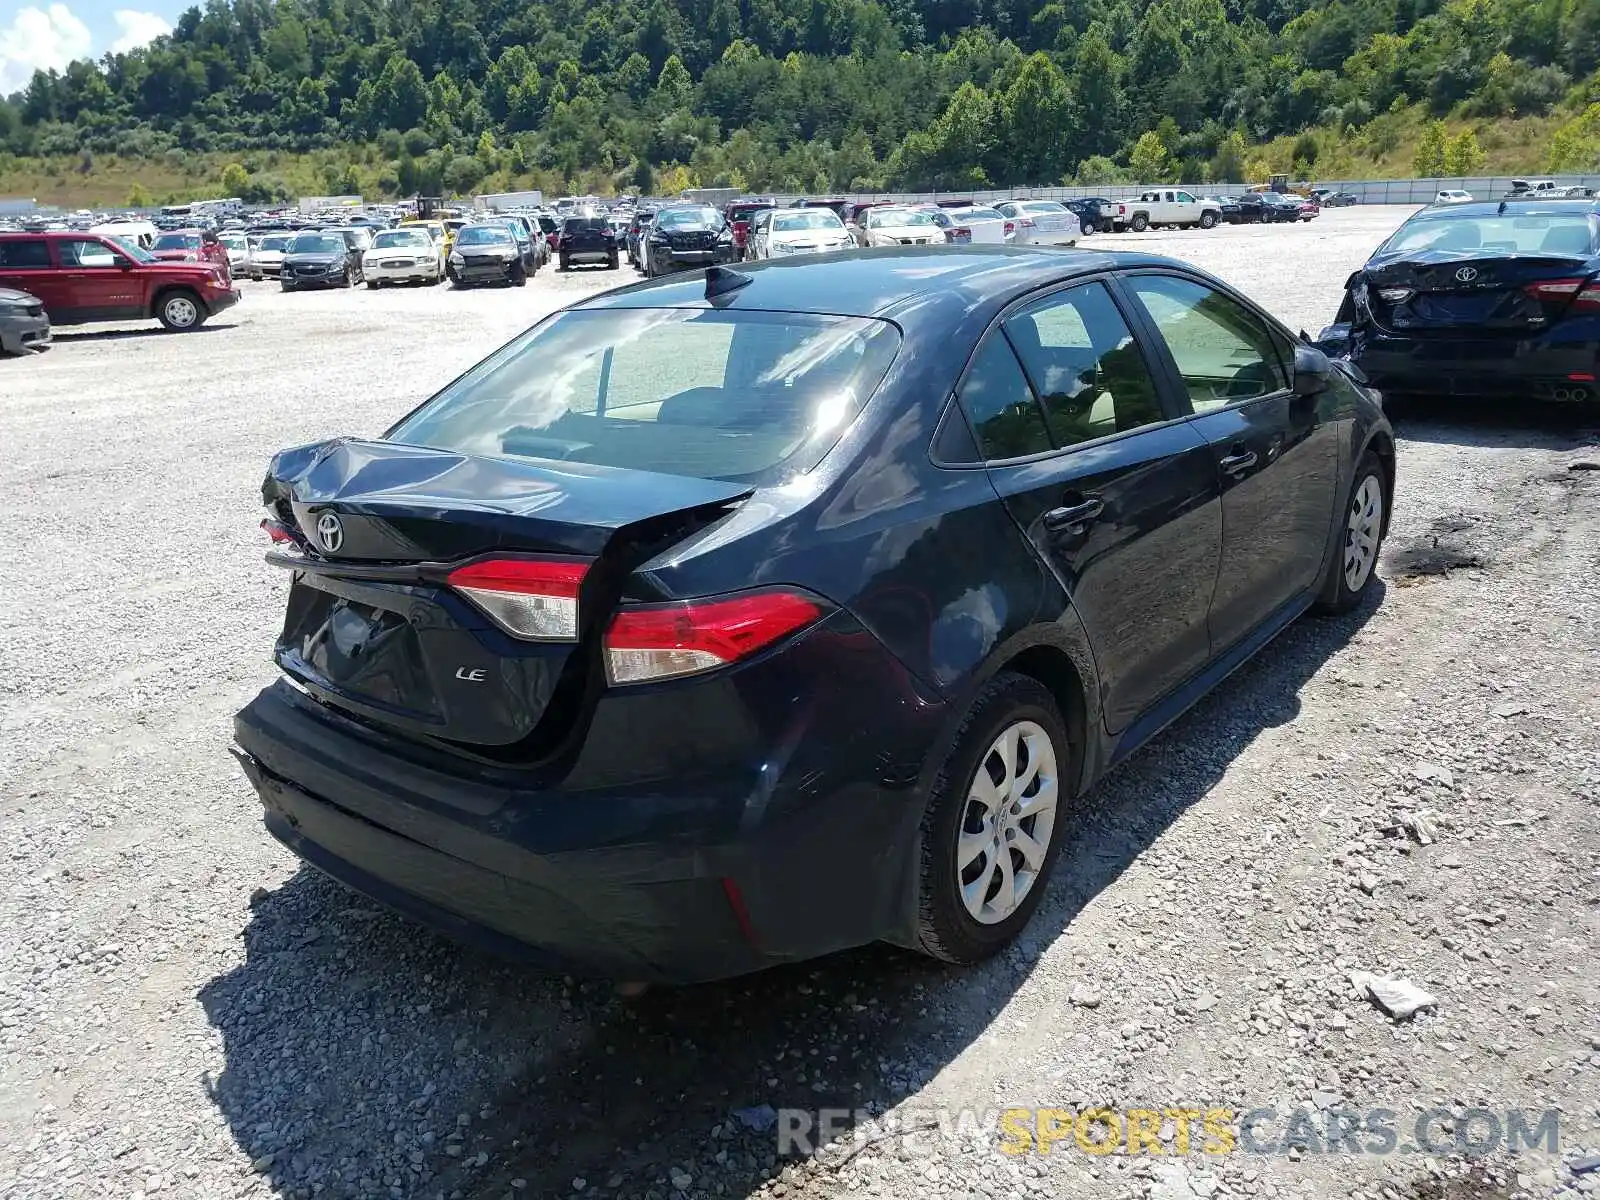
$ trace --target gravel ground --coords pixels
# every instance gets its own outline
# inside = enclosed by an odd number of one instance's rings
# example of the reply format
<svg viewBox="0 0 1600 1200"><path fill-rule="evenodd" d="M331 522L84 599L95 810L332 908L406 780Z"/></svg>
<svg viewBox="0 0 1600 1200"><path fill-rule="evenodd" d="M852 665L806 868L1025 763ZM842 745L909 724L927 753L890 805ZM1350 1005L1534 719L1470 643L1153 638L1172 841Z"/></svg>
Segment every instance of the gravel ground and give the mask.
<svg viewBox="0 0 1600 1200"><path fill-rule="evenodd" d="M199 334L64 330L48 355L0 364L0 436L12 479L0 552L0 1197L878 1196L891 1197L1406 1197L1421 1200L1600 1194L1583 1153L1600 1151L1600 832L1599 476L1600 442L1581 419L1425 411L1402 421L1400 497L1376 603L1344 620L1301 623L1088 798L1027 943L979 971L950 972L898 951L873 949L724 985L624 1000L597 986L537 978L420 931L301 867L261 831L257 803L228 754L231 713L265 683L285 585L261 560L257 488L273 450L339 433L370 434L536 316L618 277L543 273L524 290L457 294L442 289L293 295L246 283L244 303ZM993 1122L998 1107L1274 1108L1261 1141L1284 1140L1292 1111L1394 1109L1406 1145L1413 1111L1442 1105L1482 1145L1464 1109L1559 1109L1560 1154L1317 1154L1316 1138L1279 1153L1204 1154L1174 1155L1002 1154ZM1361 208L1331 211L1310 225L1094 238L1189 257L1314 333L1332 314L1343 278L1408 210ZM783 1160L761 1107L851 1109L853 1130L812 1157ZM1393 1023L1351 985L1360 970L1400 975L1433 994L1436 1009Z"/></svg>

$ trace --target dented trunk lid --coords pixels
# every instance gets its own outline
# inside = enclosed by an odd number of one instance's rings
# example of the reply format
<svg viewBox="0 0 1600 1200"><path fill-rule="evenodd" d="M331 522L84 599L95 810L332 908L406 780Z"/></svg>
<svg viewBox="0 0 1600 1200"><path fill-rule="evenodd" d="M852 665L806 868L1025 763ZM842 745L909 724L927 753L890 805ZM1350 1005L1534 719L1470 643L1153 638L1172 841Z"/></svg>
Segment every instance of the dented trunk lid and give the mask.
<svg viewBox="0 0 1600 1200"><path fill-rule="evenodd" d="M273 522L294 543L268 557L292 571L293 584L275 656L282 669L314 696L371 722L502 757L535 759L557 742L600 682L599 638L628 573L641 561L717 519L750 493L746 485L601 466L472 455L387 442L341 439L284 451L274 459L262 491ZM578 636L568 641L530 641L511 635L447 577L465 563L502 558L550 558L587 565L578 596Z"/></svg>

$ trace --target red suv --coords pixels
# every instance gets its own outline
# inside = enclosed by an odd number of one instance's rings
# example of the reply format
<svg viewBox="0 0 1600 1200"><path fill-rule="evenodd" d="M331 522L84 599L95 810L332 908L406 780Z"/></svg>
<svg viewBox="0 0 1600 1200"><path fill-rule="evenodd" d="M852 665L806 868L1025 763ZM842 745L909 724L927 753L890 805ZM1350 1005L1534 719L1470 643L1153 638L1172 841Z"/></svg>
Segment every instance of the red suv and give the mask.
<svg viewBox="0 0 1600 1200"><path fill-rule="evenodd" d="M40 298L53 325L157 318L168 330L182 331L198 328L206 319L238 302L239 294L233 286L225 263L160 261L133 243L91 233L49 232L41 233L0 233L0 287L16 288Z"/></svg>
<svg viewBox="0 0 1600 1200"><path fill-rule="evenodd" d="M747 255L752 219L756 213L775 207L773 201L762 199L741 199L729 203L724 210L724 217L732 229L735 247L741 259Z"/></svg>

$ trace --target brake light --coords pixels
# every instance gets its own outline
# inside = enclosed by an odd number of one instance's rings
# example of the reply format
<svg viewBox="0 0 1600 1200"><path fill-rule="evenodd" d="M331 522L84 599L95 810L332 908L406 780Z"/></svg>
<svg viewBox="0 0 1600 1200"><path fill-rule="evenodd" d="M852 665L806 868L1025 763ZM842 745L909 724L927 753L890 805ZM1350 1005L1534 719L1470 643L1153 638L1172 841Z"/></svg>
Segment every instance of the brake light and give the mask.
<svg viewBox="0 0 1600 1200"><path fill-rule="evenodd" d="M1023 217L1018 222L1021 227L1028 228L1034 227L1036 223L1030 218Z"/></svg>
<svg viewBox="0 0 1600 1200"><path fill-rule="evenodd" d="M723 666L749 656L812 623L824 614L817 601L790 591L768 591L727 598L625 608L616 614L604 638L607 675L611 684L639 683L695 674Z"/></svg>
<svg viewBox="0 0 1600 1200"><path fill-rule="evenodd" d="M1584 280L1579 277L1536 281L1524 286L1524 293L1541 302L1561 303L1577 295L1584 286Z"/></svg>
<svg viewBox="0 0 1600 1200"><path fill-rule="evenodd" d="M578 594L589 565L585 560L522 558L516 559L492 559L469 564L452 571L446 579L451 587L465 596L507 632L519 638L542 641L577 641L579 627Z"/></svg>
<svg viewBox="0 0 1600 1200"><path fill-rule="evenodd" d="M1004 225L1004 232L1005 236L1010 236L1014 234L1016 226L1013 221L1007 220Z"/></svg>
<svg viewBox="0 0 1600 1200"><path fill-rule="evenodd" d="M971 236L971 229L966 227L953 227L950 231L954 238L964 240L970 240Z"/></svg>

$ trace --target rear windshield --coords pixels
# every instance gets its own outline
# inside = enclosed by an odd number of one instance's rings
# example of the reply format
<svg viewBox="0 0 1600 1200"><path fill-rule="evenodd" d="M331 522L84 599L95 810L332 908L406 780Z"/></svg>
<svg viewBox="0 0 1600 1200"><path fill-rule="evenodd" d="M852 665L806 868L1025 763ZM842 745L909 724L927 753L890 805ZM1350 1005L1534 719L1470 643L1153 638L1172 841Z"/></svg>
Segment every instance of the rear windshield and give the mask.
<svg viewBox="0 0 1600 1200"><path fill-rule="evenodd" d="M619 309L561 312L503 348L389 431L390 440L474 454L550 459L765 485L780 482L814 467L879 385L901 343L894 325L869 318L733 310Z"/></svg>
<svg viewBox="0 0 1600 1200"><path fill-rule="evenodd" d="M609 223L604 217L575 217L566 219L563 226L563 231L568 233L585 232L601 232L609 228Z"/></svg>
<svg viewBox="0 0 1600 1200"><path fill-rule="evenodd" d="M160 250L181 250L198 249L201 244L201 238L194 234L164 234L157 238L153 248Z"/></svg>
<svg viewBox="0 0 1600 1200"><path fill-rule="evenodd" d="M1381 255L1432 250L1571 255L1582 258L1594 252L1595 232L1590 216L1581 212L1526 215L1493 215L1412 220L1398 230L1381 249Z"/></svg>

